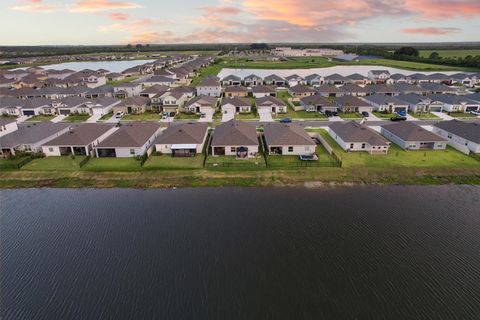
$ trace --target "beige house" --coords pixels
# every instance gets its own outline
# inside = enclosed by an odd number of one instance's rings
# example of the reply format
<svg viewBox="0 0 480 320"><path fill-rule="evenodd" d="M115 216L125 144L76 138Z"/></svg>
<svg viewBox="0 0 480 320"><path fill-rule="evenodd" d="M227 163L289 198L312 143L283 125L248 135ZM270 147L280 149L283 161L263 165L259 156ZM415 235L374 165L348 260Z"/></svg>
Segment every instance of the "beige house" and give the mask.
<svg viewBox="0 0 480 320"><path fill-rule="evenodd" d="M264 126L264 136L267 147L268 154L273 155L315 155L316 144L304 129L303 127L296 123L286 123L272 122L274 123L269 123Z"/></svg>
<svg viewBox="0 0 480 320"><path fill-rule="evenodd" d="M257 154L259 145L258 137L255 125L247 122L240 122L233 120L231 120L216 127L213 133L213 137L211 143L211 151L213 156L234 156L238 159L254 158Z"/></svg>
<svg viewBox="0 0 480 320"><path fill-rule="evenodd" d="M246 87L240 86L228 86L230 87L226 87L224 91L225 95L225 97L247 97L248 95L248 90Z"/></svg>
<svg viewBox="0 0 480 320"><path fill-rule="evenodd" d="M193 123L184 123L172 126L169 127L160 134L155 141L155 151L163 154L170 154L174 157L192 157L202 152L208 135L208 126L204 123L197 122Z"/></svg>
<svg viewBox="0 0 480 320"><path fill-rule="evenodd" d="M136 96L135 97L131 97L124 100L122 102L112 108L114 113L121 112L132 114L144 113L146 111L147 107L150 103L150 99L146 97Z"/></svg>

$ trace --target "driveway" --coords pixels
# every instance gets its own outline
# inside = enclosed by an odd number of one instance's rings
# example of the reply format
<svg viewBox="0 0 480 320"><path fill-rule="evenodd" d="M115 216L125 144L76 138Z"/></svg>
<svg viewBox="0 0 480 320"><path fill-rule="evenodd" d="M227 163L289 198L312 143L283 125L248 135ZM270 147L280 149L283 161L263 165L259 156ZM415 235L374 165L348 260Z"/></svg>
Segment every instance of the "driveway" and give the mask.
<svg viewBox="0 0 480 320"><path fill-rule="evenodd" d="M434 112L432 111L431 113L437 116L443 120L453 120L454 118L442 112Z"/></svg>
<svg viewBox="0 0 480 320"><path fill-rule="evenodd" d="M336 122L340 121L344 121L345 120L338 116L330 116L332 117L328 117L328 121Z"/></svg>
<svg viewBox="0 0 480 320"><path fill-rule="evenodd" d="M105 121L105 123L117 123L121 120L120 118L116 118L114 114L112 117Z"/></svg>
<svg viewBox="0 0 480 320"><path fill-rule="evenodd" d="M406 116L406 120L409 121L416 121L419 120L409 114L407 112Z"/></svg>
<svg viewBox="0 0 480 320"><path fill-rule="evenodd" d="M235 118L234 117L235 114L231 112L226 111L228 112L222 114L222 118L221 122L226 122L231 120Z"/></svg>
<svg viewBox="0 0 480 320"><path fill-rule="evenodd" d="M261 109L257 111L259 112L258 113L260 118L260 122L273 122L273 119L270 111L269 110Z"/></svg>
<svg viewBox="0 0 480 320"><path fill-rule="evenodd" d="M95 123L103 116L99 114L95 114L97 115L93 115L85 121L88 123Z"/></svg>
<svg viewBox="0 0 480 320"><path fill-rule="evenodd" d="M202 122L213 122L213 117L214 111L212 110L208 110L203 113L205 113L205 117L203 118L201 118L197 121Z"/></svg>
<svg viewBox="0 0 480 320"><path fill-rule="evenodd" d="M18 116L20 117L16 118L17 123L20 123L25 121L32 116L26 116L22 115L24 116Z"/></svg>
<svg viewBox="0 0 480 320"><path fill-rule="evenodd" d="M384 121L380 118L379 118L372 113L369 113L369 116L364 119L367 121Z"/></svg>

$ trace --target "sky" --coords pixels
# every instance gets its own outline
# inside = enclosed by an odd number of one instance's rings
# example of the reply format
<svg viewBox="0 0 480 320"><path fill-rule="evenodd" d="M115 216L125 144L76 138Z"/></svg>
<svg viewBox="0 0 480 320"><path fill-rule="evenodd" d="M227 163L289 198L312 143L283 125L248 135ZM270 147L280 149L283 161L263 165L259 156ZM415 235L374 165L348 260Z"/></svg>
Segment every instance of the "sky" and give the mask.
<svg viewBox="0 0 480 320"><path fill-rule="evenodd" d="M217 43L294 42L426 42L480 41L480 0L277 0L76 0L0 0L0 45L109 45L122 44Z"/></svg>

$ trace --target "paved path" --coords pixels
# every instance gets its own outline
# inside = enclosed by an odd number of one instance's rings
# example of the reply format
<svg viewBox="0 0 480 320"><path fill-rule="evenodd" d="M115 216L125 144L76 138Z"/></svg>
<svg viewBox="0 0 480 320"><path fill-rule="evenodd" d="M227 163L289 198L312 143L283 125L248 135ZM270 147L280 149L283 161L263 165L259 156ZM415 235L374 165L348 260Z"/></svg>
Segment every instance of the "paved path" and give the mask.
<svg viewBox="0 0 480 320"><path fill-rule="evenodd" d="M97 114L95 115L93 115L85 121L88 123L94 123L98 121L102 116L103 115Z"/></svg>
<svg viewBox="0 0 480 320"><path fill-rule="evenodd" d="M116 117L114 114L112 117L105 121L105 123L117 123L121 120L120 118L116 118Z"/></svg>
<svg viewBox="0 0 480 320"><path fill-rule="evenodd" d="M454 119L454 118L442 112L432 112L434 111L430 112L435 115L444 120L450 120Z"/></svg>
<svg viewBox="0 0 480 320"><path fill-rule="evenodd" d="M197 121L200 122L213 122L213 116L214 112L213 110L211 111L206 111L205 113L205 117L203 118L201 118Z"/></svg>
<svg viewBox="0 0 480 320"><path fill-rule="evenodd" d="M226 122L231 120L235 118L234 117L235 114L231 112L226 112L228 113L222 113L222 118L221 122Z"/></svg>
<svg viewBox="0 0 480 320"><path fill-rule="evenodd" d="M367 122L368 121L383 121L383 120L379 118L372 113L369 113L369 116L365 118Z"/></svg>
<svg viewBox="0 0 480 320"><path fill-rule="evenodd" d="M16 119L17 123L20 123L25 121L31 117L32 116L20 116Z"/></svg>
<svg viewBox="0 0 480 320"><path fill-rule="evenodd" d="M345 120L338 116L330 116L332 117L328 117L328 121L334 122L339 121L343 121Z"/></svg>
<svg viewBox="0 0 480 320"><path fill-rule="evenodd" d="M407 112L406 117L407 121L414 121L419 120L409 114Z"/></svg>
<svg viewBox="0 0 480 320"><path fill-rule="evenodd" d="M270 111L262 109L257 111L259 112L258 113L260 118L260 122L273 122L273 119L271 114Z"/></svg>

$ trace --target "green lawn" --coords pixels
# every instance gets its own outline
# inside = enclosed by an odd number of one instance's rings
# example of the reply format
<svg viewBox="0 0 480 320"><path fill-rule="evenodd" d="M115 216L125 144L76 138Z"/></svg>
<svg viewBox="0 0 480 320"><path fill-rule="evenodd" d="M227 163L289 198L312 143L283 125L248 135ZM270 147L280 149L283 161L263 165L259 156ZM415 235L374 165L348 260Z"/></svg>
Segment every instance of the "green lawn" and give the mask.
<svg viewBox="0 0 480 320"><path fill-rule="evenodd" d="M109 119L113 116L113 112L111 112L109 113L104 115L97 121L105 121Z"/></svg>
<svg viewBox="0 0 480 320"><path fill-rule="evenodd" d="M458 112L445 112L445 113L454 118L475 118L476 116L470 113Z"/></svg>
<svg viewBox="0 0 480 320"><path fill-rule="evenodd" d="M121 80L111 81L107 81L107 85L115 86L120 84L125 83L131 82L141 77L139 76L130 76L132 77L127 77Z"/></svg>
<svg viewBox="0 0 480 320"><path fill-rule="evenodd" d="M338 115L343 119L363 119L364 117L361 113L355 112L348 113L344 112L339 112Z"/></svg>
<svg viewBox="0 0 480 320"><path fill-rule="evenodd" d="M31 157L27 155L24 156L17 156L10 158L0 158L0 170L15 169L16 171L16 168L12 168L11 166L19 165L23 163L22 162Z"/></svg>
<svg viewBox="0 0 480 320"><path fill-rule="evenodd" d="M425 57L428 58L432 52L436 52L443 58L463 58L469 55L473 56L480 55L480 49L466 49L462 50L420 50L419 53L421 57Z"/></svg>
<svg viewBox="0 0 480 320"><path fill-rule="evenodd" d="M173 157L170 155L151 155L145 163L143 167L146 169L197 169L203 167L204 155L200 154L194 157Z"/></svg>
<svg viewBox="0 0 480 320"><path fill-rule="evenodd" d="M145 113L135 114L126 114L122 119L122 121L159 121L161 118L161 114L154 112L143 112Z"/></svg>
<svg viewBox="0 0 480 320"><path fill-rule="evenodd" d="M174 119L179 120L198 120L200 117L200 115L193 113L186 113L180 112L175 115Z"/></svg>
<svg viewBox="0 0 480 320"><path fill-rule="evenodd" d="M427 112L422 112L420 113L410 113L410 115L417 119L424 120L435 120L440 118L431 113Z"/></svg>
<svg viewBox="0 0 480 320"><path fill-rule="evenodd" d="M80 113L72 113L68 115L64 120L70 122L83 122L87 120L87 119L91 117L91 115L86 113L78 114Z"/></svg>
<svg viewBox="0 0 480 320"><path fill-rule="evenodd" d="M137 171L143 169L140 165L140 161L135 158L93 158L81 169L89 171Z"/></svg>
<svg viewBox="0 0 480 320"><path fill-rule="evenodd" d="M452 168L473 167L478 166L478 161L454 149L449 147L445 150L430 150L406 151L400 148L393 143L391 145L387 155L371 155L366 152L345 152L328 134L325 130L319 130L321 134L342 160L343 167L347 168L362 167L389 168L414 167L435 168Z"/></svg>
<svg viewBox="0 0 480 320"><path fill-rule="evenodd" d="M277 167L297 167L297 166L301 167L302 165L306 166L310 165L315 166L319 163L328 163L332 164L332 166L336 164L336 161L332 157L321 145L316 145L316 152L319 158L318 161L304 161L300 160L299 156L277 155L269 155L267 159L268 166Z"/></svg>
<svg viewBox="0 0 480 320"><path fill-rule="evenodd" d="M235 118L236 120L240 120L259 119L259 115L256 113L250 112L252 113L239 113L235 114Z"/></svg>
<svg viewBox="0 0 480 320"><path fill-rule="evenodd" d="M27 119L26 122L33 122L48 121L52 120L55 116L56 115L36 115Z"/></svg>
<svg viewBox="0 0 480 320"><path fill-rule="evenodd" d="M23 166L20 170L31 171L74 171L80 169L79 163L86 158L83 156L76 156L72 158L71 156L52 156L48 157L35 159Z"/></svg>
<svg viewBox="0 0 480 320"><path fill-rule="evenodd" d="M227 167L256 167L265 167L265 160L262 154L260 152L257 157L253 158L245 159L238 159L234 156L214 156L208 155L205 163L206 167L220 167L218 168ZM214 165L217 164L217 166Z"/></svg>
<svg viewBox="0 0 480 320"><path fill-rule="evenodd" d="M373 112L374 115L379 118L386 119L390 119L391 117L395 117L399 115L392 113Z"/></svg>
<svg viewBox="0 0 480 320"><path fill-rule="evenodd" d="M479 70L474 68L468 68L452 66L441 65L404 61L385 59L365 59L358 62L353 61L349 62L342 62L337 64L342 65L364 65L381 66L398 68L407 70L420 71L474 71Z"/></svg>

